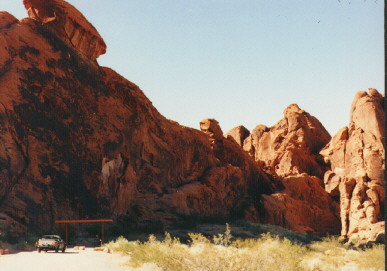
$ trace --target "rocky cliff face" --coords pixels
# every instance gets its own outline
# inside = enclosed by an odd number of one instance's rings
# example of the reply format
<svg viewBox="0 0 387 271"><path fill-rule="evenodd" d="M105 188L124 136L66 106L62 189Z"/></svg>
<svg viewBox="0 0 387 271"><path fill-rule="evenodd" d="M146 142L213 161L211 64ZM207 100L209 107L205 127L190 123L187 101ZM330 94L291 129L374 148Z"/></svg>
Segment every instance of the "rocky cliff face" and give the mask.
<svg viewBox="0 0 387 271"><path fill-rule="evenodd" d="M321 152L327 162L331 168L325 173L324 180L326 191L332 195L340 195L341 235L345 238L368 240L376 240L379 234L384 234L384 183L385 157L384 134L385 130L384 123L384 97L374 89L369 89L369 93L362 91L357 93L351 107L351 114L349 127L344 127L334 136L330 142Z"/></svg>
<svg viewBox="0 0 387 271"><path fill-rule="evenodd" d="M384 196L384 97L375 90L358 93L351 108L351 123L332 138L318 120L294 104L285 109L284 118L271 128L259 124L251 133L243 126L237 127L224 135L217 121L213 119L205 119L200 122L200 131L182 126L162 116L138 87L110 69L98 65L96 58L106 52L106 46L96 29L72 6L63 0L23 0L30 18L19 20L6 12L0 12L0 233L51 230L56 219L79 219L111 217L127 226L144 227L154 230L180 225L191 219L221 217L225 219L241 218L255 222L271 223L302 232L339 233L342 221L342 235L346 237L374 238L382 232Z"/></svg>
<svg viewBox="0 0 387 271"><path fill-rule="evenodd" d="M0 12L0 231L17 232L49 230L56 219L81 219L103 217L112 217L137 226L162 228L177 224L187 217L245 217L254 221L258 219L257 207L261 193L269 179L239 147L236 143L221 139L224 150L214 149L209 136L198 130L187 128L165 118L157 111L139 88L110 69L99 66L94 59L105 51L105 44L96 31L76 9L64 1L27 1L23 1L31 17L20 21L6 12Z"/></svg>
<svg viewBox="0 0 387 271"><path fill-rule="evenodd" d="M259 124L250 134L241 126L234 128L225 135L234 138L245 151L249 153L264 170L277 178L274 182L275 192L269 195L262 195L261 200L265 222L286 227L301 232L316 231L337 233L340 228L342 237L356 240L367 241L383 240L384 232L384 200L385 196L384 187L385 154L384 137L384 96L374 89L369 89L368 93L363 91L357 93L350 109L350 125L341 129L332 139L319 121L295 105L291 105L284 110L284 118L271 128Z"/></svg>
<svg viewBox="0 0 387 271"><path fill-rule="evenodd" d="M322 177L327 168L324 164L323 159L319 152L330 140L330 135L317 119L294 104L284 109L284 118L271 128L259 124L249 135L241 126L235 128L226 134L236 140L255 160L264 170L275 177L274 185L275 193L268 195L263 195L261 200L264 218L267 223L278 225L300 232L323 232L337 233L340 229L338 205L332 197L328 195L324 189Z"/></svg>

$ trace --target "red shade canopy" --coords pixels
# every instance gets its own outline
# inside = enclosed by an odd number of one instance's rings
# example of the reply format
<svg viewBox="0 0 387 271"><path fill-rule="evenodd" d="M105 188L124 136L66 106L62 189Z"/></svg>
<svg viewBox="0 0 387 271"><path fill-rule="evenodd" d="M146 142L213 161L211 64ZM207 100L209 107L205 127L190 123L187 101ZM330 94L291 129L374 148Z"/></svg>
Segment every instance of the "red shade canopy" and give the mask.
<svg viewBox="0 0 387 271"><path fill-rule="evenodd" d="M111 219L98 219L96 220L56 220L55 223L60 224L79 223L94 223L109 222L113 222L113 220Z"/></svg>

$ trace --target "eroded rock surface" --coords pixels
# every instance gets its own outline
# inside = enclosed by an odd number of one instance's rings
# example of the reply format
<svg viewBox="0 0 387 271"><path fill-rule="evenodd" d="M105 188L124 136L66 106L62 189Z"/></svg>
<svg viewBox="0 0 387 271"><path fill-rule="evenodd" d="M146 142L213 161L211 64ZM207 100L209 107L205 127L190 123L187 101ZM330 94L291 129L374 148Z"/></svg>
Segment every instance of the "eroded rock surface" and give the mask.
<svg viewBox="0 0 387 271"><path fill-rule="evenodd" d="M325 160L332 167L324 175L325 190L332 195L340 195L340 201L341 207L340 211L342 227L341 234L344 238L348 238L375 241L380 234L384 234L384 201L385 197L384 182L385 157L384 136L384 96L374 89L369 89L369 93L362 91L357 93L352 104L350 114L351 114L349 127L345 127L340 130L320 153L324 156Z"/></svg>
<svg viewBox="0 0 387 271"><path fill-rule="evenodd" d="M344 236L381 236L383 226L384 184L383 174L384 164L384 121L380 121L383 110L383 96L373 89L357 94L351 110L351 124L332 138L317 119L293 104L284 110L284 118L271 128L259 124L251 133L241 125L224 135L218 122L212 118L200 121L200 131L182 126L162 116L138 87L110 69L98 66L95 59L106 51L106 46L96 30L73 6L62 0L24 0L30 18L19 20L5 12L0 12L0 231L20 233L31 231L53 230L54 220L110 217L122 222L125 227L138 227L149 230L158 230L202 218L243 219L255 222L266 222L303 232L338 233L340 208ZM334 201L340 199L341 207Z"/></svg>
<svg viewBox="0 0 387 271"><path fill-rule="evenodd" d="M89 59L94 60L106 52L106 44L98 32L93 26L75 7L63 0L23 0L24 5L27 10L29 17L44 24L62 39L70 44Z"/></svg>
<svg viewBox="0 0 387 271"><path fill-rule="evenodd" d="M245 140L243 146L244 150L254 157L256 161L264 164L267 171L273 174L280 176L299 175L297 174L306 173L312 176L322 177L325 171L323 163L318 152L328 143L331 137L327 131L317 119L298 107L295 103L284 109L284 118L275 125L269 128L263 125L258 125Z"/></svg>
<svg viewBox="0 0 387 271"><path fill-rule="evenodd" d="M264 220L268 223L282 226L289 229L302 232L329 233L337 234L340 229L339 206L335 199L328 195L324 189L322 177L327 168L319 152L330 140L329 134L317 119L294 104L284 109L284 118L271 128L264 125L258 125L243 141L243 149L251 155L259 166L272 175L277 176L273 184L275 193L263 195L261 199L261 203ZM241 128L237 127L225 134L240 142Z"/></svg>
<svg viewBox="0 0 387 271"><path fill-rule="evenodd" d="M339 206L325 191L321 185L321 179L304 174L303 175L286 177L281 179L282 188L271 195L262 195L262 200L265 216L265 221L270 224L278 225L295 231L307 233L337 233L340 228L339 211Z"/></svg>
<svg viewBox="0 0 387 271"><path fill-rule="evenodd" d="M245 217L254 221L259 220L257 208L261 191L270 180L254 162L235 142L217 137L219 131L214 130L217 142L211 143L211 138L199 130L184 127L162 116L138 87L109 68L99 67L94 59L101 51L97 45L102 42L80 14L63 1L24 1L31 17L19 21L7 13L0 13L0 196L0 232L24 233L28 230L37 232L53 230L54 220L111 217L128 227L140 227L149 230L158 230L202 218L221 217L225 219ZM96 36L93 50L83 49L82 40L92 41L91 35ZM64 41L65 34L71 43ZM76 43L73 38L78 35L79 39ZM75 28L68 32L72 23Z"/></svg>
<svg viewBox="0 0 387 271"><path fill-rule="evenodd" d="M234 139L240 146L243 146L244 140L250 135L250 131L246 128L243 126L237 126L229 131L223 136L228 137L230 137Z"/></svg>

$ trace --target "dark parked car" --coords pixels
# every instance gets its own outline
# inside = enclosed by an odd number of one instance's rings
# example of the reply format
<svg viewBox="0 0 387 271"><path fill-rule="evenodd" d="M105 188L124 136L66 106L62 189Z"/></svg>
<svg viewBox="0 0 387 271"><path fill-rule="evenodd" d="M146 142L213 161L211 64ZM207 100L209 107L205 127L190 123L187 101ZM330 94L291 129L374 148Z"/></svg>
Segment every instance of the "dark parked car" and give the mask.
<svg viewBox="0 0 387 271"><path fill-rule="evenodd" d="M43 250L47 252L49 250L55 250L55 252L58 252L59 250L63 252L65 252L66 248L66 243L57 235L44 235L36 244L37 251L40 253Z"/></svg>

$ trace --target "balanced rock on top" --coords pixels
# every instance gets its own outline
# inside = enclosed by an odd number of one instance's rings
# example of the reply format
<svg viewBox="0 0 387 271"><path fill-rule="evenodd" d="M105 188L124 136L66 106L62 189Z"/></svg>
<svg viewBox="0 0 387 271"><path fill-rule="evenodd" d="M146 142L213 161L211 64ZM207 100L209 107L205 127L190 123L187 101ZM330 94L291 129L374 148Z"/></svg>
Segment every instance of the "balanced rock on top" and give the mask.
<svg viewBox="0 0 387 271"><path fill-rule="evenodd" d="M29 17L44 24L65 41L70 43L77 50L90 59L94 60L106 52L106 44L98 32L93 26L75 7L63 0L23 0L23 4L27 10Z"/></svg>

